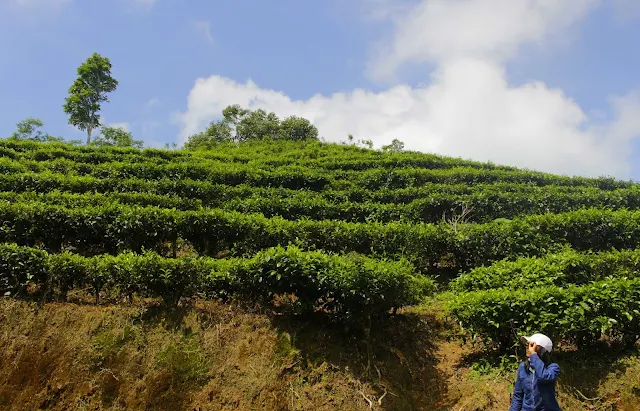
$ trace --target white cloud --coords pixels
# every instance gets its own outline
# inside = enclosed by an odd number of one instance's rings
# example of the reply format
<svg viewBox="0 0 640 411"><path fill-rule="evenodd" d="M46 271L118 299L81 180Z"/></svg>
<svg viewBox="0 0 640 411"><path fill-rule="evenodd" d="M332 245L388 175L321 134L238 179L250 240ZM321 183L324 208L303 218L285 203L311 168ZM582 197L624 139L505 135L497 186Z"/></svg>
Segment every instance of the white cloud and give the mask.
<svg viewBox="0 0 640 411"><path fill-rule="evenodd" d="M597 176L606 174L627 177L630 171L625 157L629 151L629 140L640 131L640 99L635 94L615 101L616 120L607 126L590 127L586 114L559 90L548 89L543 83L528 83L518 87L507 87L501 67L476 60L458 62L437 72L434 83L424 88L412 88L402 85L377 93L360 90L328 96L317 95L305 101L293 101L282 93L261 88L251 81L242 84L217 76L197 80L188 98L188 111L177 117L182 126L181 143L189 135L199 131L211 120L220 116L222 109L230 104L273 111L281 116L296 115L306 117L317 125L322 135L330 141L344 141L348 133L360 138L372 139L377 146L389 143L394 137L403 140L406 148L561 173Z"/></svg>
<svg viewBox="0 0 640 411"><path fill-rule="evenodd" d="M212 35L210 22L206 21L195 21L194 20L193 25L198 34L206 40L207 42L212 43L214 42L214 39Z"/></svg>
<svg viewBox="0 0 640 411"><path fill-rule="evenodd" d="M373 60L369 68L380 78L392 76L402 64L429 61L435 65L428 85L417 87L398 85L379 92L360 90L294 101L281 92L261 88L250 80L243 84L217 76L197 79L188 97L187 111L175 116L181 127L180 141L184 142L188 135L202 130L209 121L219 117L223 108L230 104L273 111L282 117L295 114L310 119L329 141L342 141L351 133L357 138L371 139L378 147L396 138L402 140L407 148L558 173L594 176L609 175L625 178L630 176L629 156L632 140L640 135L640 95L632 93L611 99L612 119L607 123L598 123L560 90L550 88L540 81L515 85L509 84L505 69L505 62L516 57L519 46L528 43L546 44L574 24L596 5L597 0L473 0L423 0L412 11L400 17L395 13L386 13L395 20L396 31L385 47L387 59ZM368 0L378 2L380 7L389 7L389 0Z"/></svg>
<svg viewBox="0 0 640 411"><path fill-rule="evenodd" d="M598 4L600 0L426 0L399 16L394 18L396 30L391 39L378 44L375 57L369 67L369 73L375 80L384 80L390 78L398 67L407 62L440 62L464 58L487 58L493 61L503 61L514 56L521 44L540 44L553 35L556 42L564 30L572 25Z"/></svg>

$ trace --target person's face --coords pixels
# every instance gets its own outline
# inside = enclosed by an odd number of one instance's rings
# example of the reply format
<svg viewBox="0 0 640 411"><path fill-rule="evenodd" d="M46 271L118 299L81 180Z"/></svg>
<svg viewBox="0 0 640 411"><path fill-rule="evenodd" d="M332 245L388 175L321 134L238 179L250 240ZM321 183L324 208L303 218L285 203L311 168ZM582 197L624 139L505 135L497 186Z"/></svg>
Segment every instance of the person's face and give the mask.
<svg viewBox="0 0 640 411"><path fill-rule="evenodd" d="M537 352L537 344L534 342L532 341L528 343L526 351L526 357L529 358L531 354L532 354Z"/></svg>

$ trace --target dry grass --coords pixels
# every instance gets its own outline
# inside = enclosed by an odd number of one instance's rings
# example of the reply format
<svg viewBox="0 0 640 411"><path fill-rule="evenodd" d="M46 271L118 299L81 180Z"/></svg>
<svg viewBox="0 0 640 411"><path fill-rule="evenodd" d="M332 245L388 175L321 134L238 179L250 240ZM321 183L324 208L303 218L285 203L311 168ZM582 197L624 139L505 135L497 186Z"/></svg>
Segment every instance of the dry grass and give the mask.
<svg viewBox="0 0 640 411"><path fill-rule="evenodd" d="M206 302L168 312L150 303L138 306L100 306L54 303L42 305L3 298L0 307L0 409L101 410L363 410L371 409L400 410L507 410L514 371L494 366L479 372L471 364L481 354L469 344L463 344L453 327L441 318L433 307L407 312L383 324L374 324L369 335L337 328L321 317L311 317L304 320L249 311L235 306ZM588 360L568 353L559 357L563 371L559 399L565 410L640 410L640 360L637 353L618 356L616 361L604 352Z"/></svg>

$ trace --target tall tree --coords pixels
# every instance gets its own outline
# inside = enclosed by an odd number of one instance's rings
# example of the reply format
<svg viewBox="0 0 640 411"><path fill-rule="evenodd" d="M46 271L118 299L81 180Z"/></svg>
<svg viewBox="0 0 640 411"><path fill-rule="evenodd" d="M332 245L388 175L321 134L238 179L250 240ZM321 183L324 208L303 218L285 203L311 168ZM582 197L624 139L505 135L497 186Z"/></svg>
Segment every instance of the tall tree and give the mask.
<svg viewBox="0 0 640 411"><path fill-rule="evenodd" d="M100 117L98 113L101 108L101 103L108 102L107 93L113 92L118 87L118 81L111 76L111 64L108 58L102 56L97 53L93 53L77 70L78 77L69 89L69 95L66 99L63 107L65 113L69 115L69 124L73 125L80 129L87 131L87 144L91 144L91 135L92 131L100 126Z"/></svg>

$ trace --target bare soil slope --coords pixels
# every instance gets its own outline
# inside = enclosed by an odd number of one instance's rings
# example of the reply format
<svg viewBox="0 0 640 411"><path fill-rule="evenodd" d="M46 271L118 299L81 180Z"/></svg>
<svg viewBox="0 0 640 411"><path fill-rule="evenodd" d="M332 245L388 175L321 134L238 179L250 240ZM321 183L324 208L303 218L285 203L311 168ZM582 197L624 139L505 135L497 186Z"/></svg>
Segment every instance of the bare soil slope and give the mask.
<svg viewBox="0 0 640 411"><path fill-rule="evenodd" d="M384 324L373 324L370 334L335 328L320 318L292 319L210 302L199 302L167 313L150 303L138 306L99 306L53 303L41 305L8 299L0 300L0 410L310 410L507 410L514 372L510 364L481 366L487 354L462 341L453 325L439 319L436 313L426 310L404 313ZM568 352L557 356L563 370L559 399L565 410L639 410L640 406L640 357L637 352L616 355L616 360L605 354L586 355Z"/></svg>

